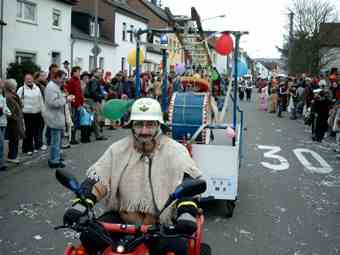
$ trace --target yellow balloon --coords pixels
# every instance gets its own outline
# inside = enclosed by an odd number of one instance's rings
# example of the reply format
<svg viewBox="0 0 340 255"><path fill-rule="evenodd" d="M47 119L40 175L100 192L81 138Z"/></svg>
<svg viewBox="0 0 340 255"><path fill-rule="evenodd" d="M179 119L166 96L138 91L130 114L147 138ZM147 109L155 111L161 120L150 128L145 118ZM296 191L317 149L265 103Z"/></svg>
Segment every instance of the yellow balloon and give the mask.
<svg viewBox="0 0 340 255"><path fill-rule="evenodd" d="M193 75L193 78L196 79L200 79L201 78L200 74L197 73Z"/></svg>
<svg viewBox="0 0 340 255"><path fill-rule="evenodd" d="M136 66L136 49L134 49L128 54L128 58L127 60L129 65L134 66ZM144 53L142 49L140 49L139 60L140 58L140 64L143 64L144 62Z"/></svg>

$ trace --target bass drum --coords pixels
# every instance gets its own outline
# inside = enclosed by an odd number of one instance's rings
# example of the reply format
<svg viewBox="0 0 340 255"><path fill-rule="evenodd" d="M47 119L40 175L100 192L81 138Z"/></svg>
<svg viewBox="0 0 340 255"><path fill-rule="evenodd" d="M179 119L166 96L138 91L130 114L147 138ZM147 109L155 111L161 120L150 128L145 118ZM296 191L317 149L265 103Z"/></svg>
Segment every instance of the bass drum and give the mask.
<svg viewBox="0 0 340 255"><path fill-rule="evenodd" d="M207 124L211 123L211 111L209 105L209 93L177 92L173 94L169 107L169 120L171 128L172 136L174 140L181 141L185 138L187 140L191 138L197 130L203 124ZM208 144L210 139L210 130L205 128L201 133L196 139L196 143L204 144Z"/></svg>

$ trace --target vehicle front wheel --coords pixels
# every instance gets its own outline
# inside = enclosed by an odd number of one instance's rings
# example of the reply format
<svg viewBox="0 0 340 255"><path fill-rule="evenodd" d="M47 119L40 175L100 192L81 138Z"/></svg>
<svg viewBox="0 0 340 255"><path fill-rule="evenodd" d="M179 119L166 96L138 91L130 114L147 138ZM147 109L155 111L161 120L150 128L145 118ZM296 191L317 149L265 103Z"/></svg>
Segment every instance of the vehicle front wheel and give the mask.
<svg viewBox="0 0 340 255"><path fill-rule="evenodd" d="M209 245L204 243L201 243L200 255L211 255L211 249Z"/></svg>
<svg viewBox="0 0 340 255"><path fill-rule="evenodd" d="M231 218L233 216L233 212L235 207L235 201L233 200L227 200L225 204L225 210L226 210L225 214L227 218Z"/></svg>

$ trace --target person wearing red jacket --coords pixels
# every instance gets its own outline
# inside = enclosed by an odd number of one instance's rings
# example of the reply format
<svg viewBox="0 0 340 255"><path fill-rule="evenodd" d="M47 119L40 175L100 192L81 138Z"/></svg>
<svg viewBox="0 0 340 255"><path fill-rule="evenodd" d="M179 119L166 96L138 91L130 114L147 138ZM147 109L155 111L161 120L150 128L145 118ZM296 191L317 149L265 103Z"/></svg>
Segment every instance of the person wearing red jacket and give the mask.
<svg viewBox="0 0 340 255"><path fill-rule="evenodd" d="M84 97L82 91L80 78L81 68L78 66L76 66L72 68L71 73L71 77L67 84L66 83L65 89L68 93L70 95L74 95L74 99L71 103L71 113L73 124L73 128L71 134L71 144L77 144L79 143L76 138L76 132L80 127L80 108L83 106L84 102Z"/></svg>

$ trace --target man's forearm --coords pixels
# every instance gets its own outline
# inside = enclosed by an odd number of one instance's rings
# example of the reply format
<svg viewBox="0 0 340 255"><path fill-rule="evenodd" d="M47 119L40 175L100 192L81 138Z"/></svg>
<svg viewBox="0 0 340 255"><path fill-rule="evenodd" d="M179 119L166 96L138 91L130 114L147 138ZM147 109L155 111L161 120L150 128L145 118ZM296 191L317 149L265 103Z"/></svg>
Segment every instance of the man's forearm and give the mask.
<svg viewBox="0 0 340 255"><path fill-rule="evenodd" d="M102 184L98 182L93 186L92 191L92 193L96 196L97 200L98 201L99 201L105 197L107 193L107 191L106 187Z"/></svg>

